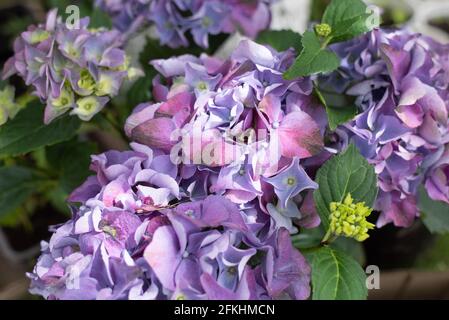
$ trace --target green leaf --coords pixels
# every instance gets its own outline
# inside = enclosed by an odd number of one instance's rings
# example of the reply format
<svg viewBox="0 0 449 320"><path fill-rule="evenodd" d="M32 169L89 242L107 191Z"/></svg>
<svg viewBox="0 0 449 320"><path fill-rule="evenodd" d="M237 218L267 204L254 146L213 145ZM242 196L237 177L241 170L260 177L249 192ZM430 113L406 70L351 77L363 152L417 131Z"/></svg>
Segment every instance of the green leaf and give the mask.
<svg viewBox="0 0 449 320"><path fill-rule="evenodd" d="M46 197L54 207L62 213L71 214L66 201L69 195L73 190L81 185L91 173L89 168L91 160L90 156L98 151L95 144L87 142L80 142L73 140L46 148L46 160L48 165L57 177L57 183L46 193Z"/></svg>
<svg viewBox="0 0 449 320"><path fill-rule="evenodd" d="M312 272L312 300L359 300L366 299L367 295L366 280L366 275L361 267L353 258L342 252L328 247L322 247L322 248L304 253L311 266Z"/></svg>
<svg viewBox="0 0 449 320"><path fill-rule="evenodd" d="M449 205L444 202L440 201L436 201L430 198L427 193L427 192L422 185L419 190L419 207L421 211L421 217L423 222L428 229L433 233L437 233L442 234L449 233Z"/></svg>
<svg viewBox="0 0 449 320"><path fill-rule="evenodd" d="M335 130L338 126L347 122L353 119L357 114L358 110L356 106L352 105L344 108L339 108L327 106L326 111L328 116L329 124L331 130Z"/></svg>
<svg viewBox="0 0 449 320"><path fill-rule="evenodd" d="M333 131L340 125L345 123L351 120L356 116L358 111L357 107L353 104L346 106L330 106L326 101L330 101L334 102L336 100L333 96L332 99L326 99L322 92L315 87L315 92L322 103L325 107L328 119L329 127Z"/></svg>
<svg viewBox="0 0 449 320"><path fill-rule="evenodd" d="M322 46L322 45L319 39L313 31L308 31L303 34L302 43L303 49L301 53L297 58L293 65L288 69L284 75L284 78L290 80L294 79L298 77L306 76L322 72L324 73L332 71L338 68L340 64L339 59L336 54Z"/></svg>
<svg viewBox="0 0 449 320"><path fill-rule="evenodd" d="M68 140L74 136L80 126L80 120L76 117L68 116L64 116L47 125L43 124L44 110L44 106L35 99L12 120L0 127L0 158L8 156L14 156L24 154L39 148L43 146L52 145L63 141Z"/></svg>
<svg viewBox="0 0 449 320"><path fill-rule="evenodd" d="M352 238L343 237L339 237L329 245L330 247L345 253L350 256L357 261L360 265L364 265L366 261L365 252L362 243Z"/></svg>
<svg viewBox="0 0 449 320"><path fill-rule="evenodd" d="M18 207L34 192L38 189L40 181L30 169L24 167L14 166L10 167L0 167L0 218L10 213Z"/></svg>
<svg viewBox="0 0 449 320"><path fill-rule="evenodd" d="M326 9L321 23L325 23L331 26L332 30L331 34L329 35L330 43L345 41L367 32L376 26L371 26L368 19L370 15L364 2L360 0L333 0Z"/></svg>
<svg viewBox="0 0 449 320"><path fill-rule="evenodd" d="M309 229L303 229L296 235L292 236L292 243L294 247L301 250L308 249L319 246L321 241L324 237L325 233L321 225L315 228Z"/></svg>
<svg viewBox="0 0 449 320"><path fill-rule="evenodd" d="M132 108L136 107L137 105L141 103L150 101L152 96L151 90L152 86L152 81L156 73L154 69L148 70L145 74L145 76L138 79L134 83L129 90L127 94L127 106L130 106ZM127 118L132 111L132 109L127 112L125 119Z"/></svg>
<svg viewBox="0 0 449 320"><path fill-rule="evenodd" d="M290 48L294 48L298 52L302 52L302 45L301 41L302 39L301 35L291 30L267 30L262 32L261 32L257 38L256 42L261 43L259 44L269 45L273 48L279 51L284 51Z"/></svg>
<svg viewBox="0 0 449 320"><path fill-rule="evenodd" d="M86 142L71 141L66 143L62 143L54 146L48 147L46 153L48 162L52 171L58 174L59 178L58 182L58 187L66 194L70 193L77 187L81 185L90 174L89 166L91 161L90 156L96 153L97 149L94 144Z"/></svg>
<svg viewBox="0 0 449 320"><path fill-rule="evenodd" d="M113 25L111 17L105 12L96 7L93 10L91 14L89 28L104 28L111 29Z"/></svg>
<svg viewBox="0 0 449 320"><path fill-rule="evenodd" d="M347 194L351 194L355 202L364 202L368 206L372 206L376 198L378 190L377 185L377 178L374 169L360 153L352 143L344 153L335 156L326 162L318 171L316 179L319 187L314 193L314 197L315 203L325 230L329 228L329 221L330 211L329 207L331 202L342 202Z"/></svg>
<svg viewBox="0 0 449 320"><path fill-rule="evenodd" d="M52 206L54 208L61 213L67 215L65 216L70 216L71 212L67 202L67 198L69 194L63 190L59 187L55 187L57 188L52 189L45 193L46 198Z"/></svg>
<svg viewBox="0 0 449 320"><path fill-rule="evenodd" d="M325 231L322 225L316 228L308 229L301 229L300 233L296 235L292 236L292 242L293 246L301 251L306 250L320 246L321 241L325 235ZM354 239L344 237L340 237L328 245L331 247L344 252L352 257L362 265L364 264L365 260L365 255L363 245L359 242Z"/></svg>

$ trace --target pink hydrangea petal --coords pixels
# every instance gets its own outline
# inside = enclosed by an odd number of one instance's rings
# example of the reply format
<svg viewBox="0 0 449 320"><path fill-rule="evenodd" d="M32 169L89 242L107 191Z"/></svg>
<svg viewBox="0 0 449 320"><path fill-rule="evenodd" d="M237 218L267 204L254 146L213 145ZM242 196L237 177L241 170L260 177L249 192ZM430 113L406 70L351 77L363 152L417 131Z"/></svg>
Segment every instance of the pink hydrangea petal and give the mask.
<svg viewBox="0 0 449 320"><path fill-rule="evenodd" d="M319 128L315 121L308 115L304 112L300 111L296 111L287 115L283 120L279 128L279 139L281 147L281 154L286 157L292 158L297 157L301 159L310 157L317 154L322 151L324 144Z"/></svg>

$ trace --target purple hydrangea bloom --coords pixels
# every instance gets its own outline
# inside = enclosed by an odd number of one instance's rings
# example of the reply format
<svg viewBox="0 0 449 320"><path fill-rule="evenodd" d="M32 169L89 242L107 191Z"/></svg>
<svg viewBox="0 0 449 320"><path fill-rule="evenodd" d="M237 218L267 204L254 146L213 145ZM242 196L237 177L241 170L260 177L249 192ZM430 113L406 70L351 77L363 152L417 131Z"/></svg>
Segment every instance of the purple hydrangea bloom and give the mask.
<svg viewBox="0 0 449 320"><path fill-rule="evenodd" d="M441 45L426 37L403 30L397 31L376 30L360 38L334 46L335 51L339 54L343 62L338 72L326 79L325 85L339 93L343 93L355 97L360 114L343 128L365 157L375 166L380 192L376 207L382 213L377 223L379 227L391 222L398 226L409 226L419 214L416 197L419 185L424 182L429 195L434 199L448 201L447 148L449 142L448 123L448 115L449 105L447 97L449 79L447 71L447 58L449 54L449 47Z"/></svg>
<svg viewBox="0 0 449 320"><path fill-rule="evenodd" d="M128 59L124 51L120 49L121 44L119 32L100 29L96 31L88 29L89 18L82 19L79 23L79 28L69 28L57 15L57 10L53 10L48 15L46 23L31 27L14 42L14 56L6 62L3 72L4 78L17 74L25 80L26 84L34 86L36 95L46 103L45 116L45 123L49 123L57 117L67 112L76 115L83 120L88 121L103 108L110 98L116 96L124 80L136 71L128 66Z"/></svg>
<svg viewBox="0 0 449 320"><path fill-rule="evenodd" d="M252 38L256 37L259 32L267 28L271 20L269 7L275 0L221 0L152 0L97 0L96 5L112 17L115 27L121 31L131 34L144 25L155 25L161 44L168 45L172 47L188 46L189 42L187 34L191 35L195 43L204 48L208 47L209 35L216 35L220 33L232 33L239 31L245 35Z"/></svg>
<svg viewBox="0 0 449 320"><path fill-rule="evenodd" d="M293 49L281 53L248 40L242 41L229 60L223 61L203 55L199 58L187 55L165 60L158 60L150 62L161 74L154 79L153 94L157 102L143 104L137 107L126 123L125 131L133 140L169 155L173 162L181 164L181 186L195 194L222 194L236 204L256 206L273 218L274 229L280 225L294 232L293 222L303 221L308 216L309 226L316 226L320 220L309 216L317 213L308 209L309 215L299 209L308 192L318 187L301 165L303 161L321 153L324 145L322 136L326 126L326 116L323 108L312 96L313 85L309 78L300 78L290 81L283 79L282 74L294 61L295 55Z"/></svg>
<svg viewBox="0 0 449 320"><path fill-rule="evenodd" d="M73 207L73 216L71 220L55 229L50 241L42 243L42 253L33 271L27 275L32 280L31 292L49 299L198 299L307 299L310 293L310 268L303 256L292 246L289 232L281 227L267 233L264 213L252 208L241 208L224 197L216 195L207 196L200 200L190 201L185 190L178 185L177 166L171 165L165 155L154 152L145 146L134 143L131 151L120 152L112 151L92 158L92 168L96 173L71 195L71 201L82 203L80 208Z"/></svg>

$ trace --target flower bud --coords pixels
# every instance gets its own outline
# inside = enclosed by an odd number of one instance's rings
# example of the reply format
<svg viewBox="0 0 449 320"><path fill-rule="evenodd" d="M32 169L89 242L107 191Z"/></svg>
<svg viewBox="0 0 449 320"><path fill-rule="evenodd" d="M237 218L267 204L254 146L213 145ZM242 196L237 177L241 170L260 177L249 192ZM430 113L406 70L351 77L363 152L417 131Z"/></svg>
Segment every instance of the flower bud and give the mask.
<svg viewBox="0 0 449 320"><path fill-rule="evenodd" d="M365 240L369 237L368 232L369 230L374 228L374 224L368 222L366 219L371 213L372 209L366 206L364 202L354 203L352 196L348 194L343 202L332 202L330 205L331 216L330 214L330 232L337 236L343 236L355 239L360 242Z"/></svg>

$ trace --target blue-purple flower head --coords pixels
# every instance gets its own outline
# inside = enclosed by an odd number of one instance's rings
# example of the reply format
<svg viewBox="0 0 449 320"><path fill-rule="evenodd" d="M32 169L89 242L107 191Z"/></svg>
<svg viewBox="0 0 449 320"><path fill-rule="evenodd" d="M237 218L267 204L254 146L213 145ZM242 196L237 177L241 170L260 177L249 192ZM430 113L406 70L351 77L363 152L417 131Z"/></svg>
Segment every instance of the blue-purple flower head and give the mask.
<svg viewBox="0 0 449 320"><path fill-rule="evenodd" d="M432 198L448 202L448 189L447 160L447 146L449 141L448 122L449 103L447 97L449 78L447 63L449 48L423 36L405 31L389 31L376 30L360 39L337 45L334 48L343 60L343 65L335 75L328 79L326 84L338 92L355 97L360 113L354 120L344 126L363 155L374 165L379 178L378 183L381 191L375 208L382 212L377 226L392 222L398 226L409 226L419 214L417 206L417 193L419 185L424 182L427 190Z"/></svg>
<svg viewBox="0 0 449 320"><path fill-rule="evenodd" d="M259 219L257 212L240 208L223 196L208 196L200 200L189 201L186 191L177 184L177 167L169 164L165 155L155 153L143 145L132 144L133 150L125 152L110 152L93 157L92 168L97 174L89 179L71 195L71 201L81 203L81 208L73 208L73 216L71 220L55 229L51 240L42 244L42 253L33 272L28 275L32 281L31 292L49 299L274 299L280 298L305 299L309 296L310 267L300 253L292 247L289 233L284 227L270 233L263 232L263 219Z"/></svg>
<svg viewBox="0 0 449 320"><path fill-rule="evenodd" d="M307 197L317 186L302 165L302 161L318 154L323 150L323 135L326 125L326 116L323 108L312 96L313 85L309 78L299 78L292 81L284 80L282 74L294 62L295 54L292 49L281 53L250 41L242 41L229 60L223 61L203 55L199 58L188 55L162 60L152 61L152 65L161 73L153 81L153 95L156 102L139 105L127 120L125 131L133 140L170 155L172 162L180 163L182 182L193 196L213 193L225 196L236 204L254 206L254 201L272 219L275 227L283 226L293 233L298 230L293 226L294 221L309 221L308 225L315 226L320 223L315 211L301 212L300 207Z"/></svg>
<svg viewBox="0 0 449 320"><path fill-rule="evenodd" d="M45 118L46 123L67 112L87 121L100 111L112 97L116 96L124 80L131 76L135 69L129 67L129 62L125 53L121 48L120 34L116 31L98 30L88 29L89 18L85 18L79 21L79 28L69 28L57 15L57 11L53 10L48 15L46 23L31 27L14 42L14 56L6 62L3 72L4 79L16 73L25 80L26 84L34 87L35 93L42 101L46 103Z"/></svg>
<svg viewBox="0 0 449 320"><path fill-rule="evenodd" d="M209 47L209 36L224 33L232 33L239 31L245 35L252 38L256 37L259 32L267 28L271 20L270 7L273 0L226 0L222 1L214 0L133 0L97 0L95 4L112 16L115 27L124 33L131 34L144 25L154 25L161 43L173 47L188 46L190 37L198 45L205 48Z"/></svg>

